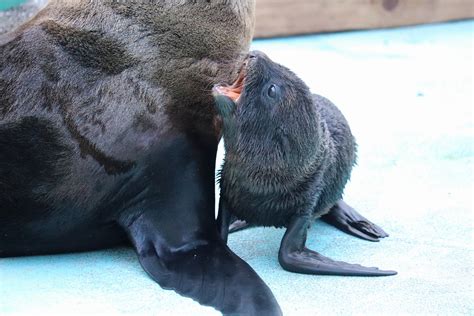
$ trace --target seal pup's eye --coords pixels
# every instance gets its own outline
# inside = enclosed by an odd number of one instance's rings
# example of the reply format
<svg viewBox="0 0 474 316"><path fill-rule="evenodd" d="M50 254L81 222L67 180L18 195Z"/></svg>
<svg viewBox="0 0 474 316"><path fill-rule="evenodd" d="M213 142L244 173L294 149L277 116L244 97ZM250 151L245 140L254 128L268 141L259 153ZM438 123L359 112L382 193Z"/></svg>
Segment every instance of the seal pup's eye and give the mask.
<svg viewBox="0 0 474 316"><path fill-rule="evenodd" d="M270 98L277 98L277 97L279 93L279 87L273 84L271 84L268 89L267 93Z"/></svg>

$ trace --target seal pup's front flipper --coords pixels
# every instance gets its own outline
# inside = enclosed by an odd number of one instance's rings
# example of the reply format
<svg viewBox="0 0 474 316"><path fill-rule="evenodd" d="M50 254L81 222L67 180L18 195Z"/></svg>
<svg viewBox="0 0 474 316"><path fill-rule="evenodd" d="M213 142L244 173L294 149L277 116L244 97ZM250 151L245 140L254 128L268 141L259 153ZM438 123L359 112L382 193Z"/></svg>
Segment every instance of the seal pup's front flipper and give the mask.
<svg viewBox="0 0 474 316"><path fill-rule="evenodd" d="M188 235L175 234L180 240L171 240L153 227L153 216L146 213L136 219L126 229L136 249L140 263L149 276L165 289L173 290L182 295L193 299L203 305L211 306L226 315L281 315L282 313L278 304L271 291L249 265L232 252L217 235L200 236L196 234L195 239Z"/></svg>
<svg viewBox="0 0 474 316"><path fill-rule="evenodd" d="M218 229L222 239L226 244L228 239L228 234L247 229L255 226L249 224L243 220L239 220L236 216L232 215L232 213L229 209L226 203L221 196L219 203L219 208L217 220Z"/></svg>
<svg viewBox="0 0 474 316"><path fill-rule="evenodd" d="M217 225L221 239L223 240L226 245L228 240L228 235L230 231L229 228L231 222L234 216L231 213L227 205L227 204L222 197L219 200L219 204L217 221Z"/></svg>
<svg viewBox="0 0 474 316"><path fill-rule="evenodd" d="M344 232L362 239L370 241L377 242L381 239L389 236L382 228L368 220L347 204L343 200L340 200L330 209L329 213L321 217L322 220Z"/></svg>
<svg viewBox="0 0 474 316"><path fill-rule="evenodd" d="M381 270L375 267L366 267L356 264L351 264L339 261L335 261L305 247L307 231L311 221L310 216L306 215L295 215L292 219L282 240L279 252L279 261L282 267L288 271L307 274L324 275L362 276L388 276L397 274L397 272L388 270Z"/></svg>

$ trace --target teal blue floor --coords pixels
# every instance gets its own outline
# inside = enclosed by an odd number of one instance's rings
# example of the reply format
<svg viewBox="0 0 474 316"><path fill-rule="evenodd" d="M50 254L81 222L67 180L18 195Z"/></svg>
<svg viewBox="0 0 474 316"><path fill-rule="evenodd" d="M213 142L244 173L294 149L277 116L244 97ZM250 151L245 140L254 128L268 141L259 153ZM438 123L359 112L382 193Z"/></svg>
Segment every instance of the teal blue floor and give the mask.
<svg viewBox="0 0 474 316"><path fill-rule="evenodd" d="M382 278L358 278L298 275L282 271L276 257L283 230L258 228L230 235L230 247L253 267L272 289L286 315L365 315L432 314L447 315L474 314L473 301L473 160L474 148L473 123L474 21L452 23L385 30L354 32L260 41L256 41L252 47L266 52L273 59L291 68L304 79L314 92L330 98L346 116L359 143L359 160L344 196L348 203L389 232L390 237L378 243L366 242L352 237L318 221L309 232L309 246L327 256L337 259L399 271L398 276ZM208 315L217 313L177 294L163 290L144 274L131 248L123 248L89 253L0 260L0 315L132 314L137 315Z"/></svg>

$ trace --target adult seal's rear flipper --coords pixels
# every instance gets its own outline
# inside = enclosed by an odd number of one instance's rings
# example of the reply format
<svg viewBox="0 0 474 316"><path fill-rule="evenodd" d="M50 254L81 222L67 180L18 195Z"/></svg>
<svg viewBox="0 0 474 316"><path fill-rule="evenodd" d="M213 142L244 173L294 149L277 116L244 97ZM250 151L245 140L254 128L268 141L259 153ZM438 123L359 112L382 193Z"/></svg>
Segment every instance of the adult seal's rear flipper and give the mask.
<svg viewBox="0 0 474 316"><path fill-rule="evenodd" d="M343 201L341 199L332 207L329 213L321 217L322 220L344 232L362 239L370 241L377 242L381 239L389 236L382 228L368 220Z"/></svg>
<svg viewBox="0 0 474 316"><path fill-rule="evenodd" d="M152 216L145 214L138 218L126 228L135 246L142 266L150 276L165 289L173 290L182 295L194 299L201 304L214 307L225 315L282 315L281 310L269 288L258 276L251 267L229 250L217 236L217 231L209 236L197 236L176 234L179 240L169 238L169 236L161 235L154 229Z"/></svg>
<svg viewBox="0 0 474 316"><path fill-rule="evenodd" d="M307 274L324 275L359 276L388 276L397 274L395 271L383 270L373 267L366 267L356 264L351 264L330 259L320 254L305 247L307 232L310 222L310 217L297 215L292 219L282 240L279 253L279 261L282 267L288 271Z"/></svg>

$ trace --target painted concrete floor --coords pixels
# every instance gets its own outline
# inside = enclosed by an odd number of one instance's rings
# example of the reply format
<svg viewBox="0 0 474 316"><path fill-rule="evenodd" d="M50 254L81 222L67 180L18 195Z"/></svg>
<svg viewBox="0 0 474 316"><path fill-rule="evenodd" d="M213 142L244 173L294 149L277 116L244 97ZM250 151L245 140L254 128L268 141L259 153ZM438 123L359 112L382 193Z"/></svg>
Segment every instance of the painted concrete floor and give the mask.
<svg viewBox="0 0 474 316"><path fill-rule="evenodd" d="M286 315L365 315L432 314L449 315L474 314L473 301L473 161L474 147L473 124L473 89L474 21L452 23L384 30L343 33L260 41L254 42L254 48L264 51L275 60L291 68L305 80L314 92L326 96L338 105L346 116L359 143L359 160L345 194L346 201L367 217L384 228L392 236L378 243L371 243L351 237L323 223L317 222L309 232L309 246L331 258L397 270L398 276L382 278L360 278L298 275L283 271L279 266L276 257L283 230L257 228L230 235L230 247L253 267L272 289ZM137 315L209 315L218 313L172 292L163 290L146 276L131 249L122 248L90 253L7 259L0 259L0 315L132 314Z"/></svg>

